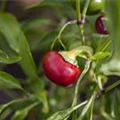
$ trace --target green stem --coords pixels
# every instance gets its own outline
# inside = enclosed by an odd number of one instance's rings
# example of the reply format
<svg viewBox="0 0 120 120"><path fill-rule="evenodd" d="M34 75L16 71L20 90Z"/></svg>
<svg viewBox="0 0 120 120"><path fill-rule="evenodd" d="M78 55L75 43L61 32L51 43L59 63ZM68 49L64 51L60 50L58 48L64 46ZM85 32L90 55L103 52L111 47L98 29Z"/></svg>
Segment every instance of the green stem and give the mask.
<svg viewBox="0 0 120 120"><path fill-rule="evenodd" d="M75 110L81 107L86 104L87 104L88 100L85 101L75 106L74 109Z"/></svg>
<svg viewBox="0 0 120 120"><path fill-rule="evenodd" d="M73 24L76 24L77 21L75 20L71 21L70 21L65 24L61 29L58 34L58 35L53 42L51 46L51 50L52 50L57 40L58 40L64 49L66 49L63 43L62 44L61 36L66 27Z"/></svg>
<svg viewBox="0 0 120 120"><path fill-rule="evenodd" d="M84 31L82 23L81 25L78 25L78 27L79 29L82 42L82 45L85 45L85 42Z"/></svg>
<svg viewBox="0 0 120 120"><path fill-rule="evenodd" d="M77 21L75 20L71 21L70 21L65 24L61 29L58 35L58 39L60 39L63 32L67 26L72 24L76 24Z"/></svg>
<svg viewBox="0 0 120 120"><path fill-rule="evenodd" d="M91 0L87 0L83 9L82 14L80 12L80 0L76 0L76 8L77 16L77 20L79 24L78 25L81 37L82 40L82 44L85 45L85 41L84 32L84 25L83 25L85 21L86 14L90 1Z"/></svg>
<svg viewBox="0 0 120 120"><path fill-rule="evenodd" d="M87 100L77 105L71 106L74 107L72 111L74 111L81 107L82 106L83 106L90 102L90 100ZM120 80L118 80L118 81L114 83L108 87L106 88L105 92L107 92L114 88L120 84ZM97 87L96 90L95 90L93 95L92 98L93 100L97 100L99 98L95 95L97 95L97 91L96 93ZM90 63L89 62L88 67L85 68L89 68ZM100 98L102 95L102 94L98 97ZM88 71L87 69L86 71ZM85 71L85 73L86 73L86 72ZM88 106L87 105L87 107L88 107ZM83 107L83 109L84 109L84 108ZM74 120L75 120L75 119L74 118Z"/></svg>
<svg viewBox="0 0 120 120"><path fill-rule="evenodd" d="M76 0L76 9L77 19L78 27L80 32L80 36L82 41L83 46L85 43L85 39L84 34L83 25L81 23L81 14L80 10L81 12L80 5L80 0Z"/></svg>
<svg viewBox="0 0 120 120"><path fill-rule="evenodd" d="M86 66L85 64L85 68L79 78L76 84L75 88L74 97L72 105L72 107L76 105L77 104L77 100L78 96L79 86L85 75L88 71L90 67L91 61L87 61Z"/></svg>
<svg viewBox="0 0 120 120"><path fill-rule="evenodd" d="M107 92L113 89L119 85L120 85L120 80L118 80L118 81L109 86L105 89L105 92Z"/></svg>
<svg viewBox="0 0 120 120"><path fill-rule="evenodd" d="M105 93L111 90L119 85L120 85L120 80L118 80L118 81L114 83L108 87L106 88ZM88 100L84 101L84 102L77 105L71 106L74 107L72 111L75 111L73 113L79 108L84 105L85 105L91 101ZM96 93L97 87L96 90L94 92L93 96L92 96L94 100L97 100L99 98L95 95L97 95L97 91ZM88 63L88 67L85 68L88 68L89 70L90 63ZM102 94L98 97L100 98L103 94ZM87 69L85 70L88 71ZM85 109L87 108L82 108ZM76 119L71 119L74 120ZM84 116L83 114L82 116ZM85 73L86 73L86 72L85 71ZM87 105L87 107L88 107L88 106ZM85 114L85 111L84 112Z"/></svg>
<svg viewBox="0 0 120 120"><path fill-rule="evenodd" d="M100 93L99 91L98 94L96 98L97 100L99 98L106 93L115 88L119 85L120 85L120 80L118 80L118 81L105 88L104 87L101 91L100 89Z"/></svg>
<svg viewBox="0 0 120 120"><path fill-rule="evenodd" d="M93 106L97 92L96 93L96 89L93 94L90 99L89 99L87 103L84 107L81 113L79 118L77 119L79 120L83 120L83 118L91 107L93 107ZM91 111L92 113L92 108ZM92 116L91 117L92 119Z"/></svg>
<svg viewBox="0 0 120 120"><path fill-rule="evenodd" d="M102 48L101 52L104 52L110 45L112 41L110 41L112 40L108 41L106 45Z"/></svg>
<svg viewBox="0 0 120 120"><path fill-rule="evenodd" d="M89 70L91 61L87 61L86 66L85 64L85 68L79 78L76 84L75 88L74 97L73 101L72 106L73 107L77 105L78 94L80 82L82 81L85 75L88 71ZM72 120L75 120L77 117L77 111L74 111L72 114Z"/></svg>
<svg viewBox="0 0 120 120"><path fill-rule="evenodd" d="M86 15L86 14L90 1L91 0L87 0L85 3L85 5L83 9L82 14L85 19Z"/></svg>
<svg viewBox="0 0 120 120"><path fill-rule="evenodd" d="M80 6L80 0L76 0L76 10L77 16L77 20L80 24L81 21L81 17Z"/></svg>

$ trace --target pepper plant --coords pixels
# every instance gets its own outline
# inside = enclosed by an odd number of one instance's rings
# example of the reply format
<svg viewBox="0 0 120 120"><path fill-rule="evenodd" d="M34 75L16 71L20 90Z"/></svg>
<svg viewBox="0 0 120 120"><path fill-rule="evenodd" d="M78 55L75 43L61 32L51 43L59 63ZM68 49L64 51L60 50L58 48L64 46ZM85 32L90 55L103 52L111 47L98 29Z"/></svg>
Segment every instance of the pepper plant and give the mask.
<svg viewBox="0 0 120 120"><path fill-rule="evenodd" d="M120 35L119 37L120 29L120 0L46 0L31 4L24 8L27 13L32 12L39 11L38 15L34 17L33 13L25 19L20 20L12 13L6 9L7 7L6 1L1 1L0 8L1 9L0 14L0 120L77 120L120 120L120 95L119 91L120 79L120 57L119 53L120 49Z"/></svg>

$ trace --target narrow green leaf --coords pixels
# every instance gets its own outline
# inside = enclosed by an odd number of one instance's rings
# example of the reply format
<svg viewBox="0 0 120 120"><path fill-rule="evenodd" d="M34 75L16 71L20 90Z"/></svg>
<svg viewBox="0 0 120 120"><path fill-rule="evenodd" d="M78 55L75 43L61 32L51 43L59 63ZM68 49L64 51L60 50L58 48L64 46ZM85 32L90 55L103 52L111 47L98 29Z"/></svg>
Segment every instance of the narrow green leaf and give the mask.
<svg viewBox="0 0 120 120"><path fill-rule="evenodd" d="M4 52L0 50L0 61L1 63L10 64L15 63L21 60L21 57L17 56L19 57L15 56L16 57L7 56L9 55Z"/></svg>
<svg viewBox="0 0 120 120"><path fill-rule="evenodd" d="M114 92L114 96L113 94L111 100L112 98L112 103L114 104L111 104L111 114L112 118L116 119L114 120L119 120L120 119L120 115L119 112L120 114L120 109L119 102L120 102L118 98L118 94L119 92L117 88ZM114 99L113 100L113 98L114 98Z"/></svg>
<svg viewBox="0 0 120 120"><path fill-rule="evenodd" d="M6 40L9 44L10 48L20 55L21 59L22 58L20 62L21 66L23 70L26 74L28 76L33 78L34 77L37 75L36 69L33 59L31 55L27 41L18 23L17 24L17 20L10 14L5 13L1 12L0 13L0 31L4 36L6 39Z"/></svg>
<svg viewBox="0 0 120 120"><path fill-rule="evenodd" d="M108 98L111 96L106 97L108 96L103 96L101 99L100 110L100 114L107 120L113 120L113 119L110 114L111 107L112 103L111 105L111 100ZM106 108L109 109L109 112L106 112L105 110Z"/></svg>
<svg viewBox="0 0 120 120"><path fill-rule="evenodd" d="M30 80L35 81L35 82L39 81L35 64L33 58L31 54L27 40L18 23L14 16L12 14L8 14L6 13L0 12L0 30L1 34L3 34L6 39L6 40L13 51L14 51L22 58L20 62L19 62L24 72L30 79L27 80ZM47 104L44 102L48 101L46 99L46 92L45 92L43 87L42 80L40 80L39 85L39 95L40 99L43 104ZM34 92L36 92L35 90Z"/></svg>
<svg viewBox="0 0 120 120"><path fill-rule="evenodd" d="M103 117L107 120L113 120L111 116L103 110L101 113Z"/></svg>
<svg viewBox="0 0 120 120"><path fill-rule="evenodd" d="M21 110L27 107L35 102L36 100L34 96L30 96L29 98L26 98L22 99L24 98L14 100L9 102L5 104L0 105L0 115L7 109L9 108L13 110Z"/></svg>
<svg viewBox="0 0 120 120"><path fill-rule="evenodd" d="M16 111L11 120L24 120L30 110L37 105L38 105L38 102L36 102L32 104L25 108L21 110Z"/></svg>
<svg viewBox="0 0 120 120"><path fill-rule="evenodd" d="M107 35L109 36L99 35L101 34L93 34L92 36L93 38L92 43L92 47L93 47L95 52L103 51L101 52L105 51L103 52L107 51L109 52L110 50L111 52L111 36Z"/></svg>
<svg viewBox="0 0 120 120"><path fill-rule="evenodd" d="M4 72L0 72L0 89L1 87L5 88L9 88L22 89L22 88L19 81L13 77L13 76L9 74Z"/></svg>
<svg viewBox="0 0 120 120"><path fill-rule="evenodd" d="M80 113L80 118L79 116L78 120L82 120L83 118L86 114L93 103L95 99L96 94L94 93L91 98L90 98L88 102L83 109L81 115Z"/></svg>
<svg viewBox="0 0 120 120"><path fill-rule="evenodd" d="M65 110L59 111L55 113L46 120L63 120L67 118L65 117L67 117L74 111L80 107L86 104L88 102L86 101L84 102L83 102L76 106L69 108Z"/></svg>
<svg viewBox="0 0 120 120"><path fill-rule="evenodd" d="M22 68L28 77L32 78L36 78L37 76L37 74L36 67L31 54L29 48L27 41L22 31L21 31L17 39L20 41L19 45L20 49L19 54L22 58L22 61L21 59L20 64Z"/></svg>
<svg viewBox="0 0 120 120"><path fill-rule="evenodd" d="M46 120L62 120L66 118L73 110L73 108L68 108L68 109L61 111L59 111L54 114L49 118Z"/></svg>
<svg viewBox="0 0 120 120"><path fill-rule="evenodd" d="M48 113L49 109L48 104L46 97L46 91L42 91L39 89L43 87L41 84L41 80L39 78L35 78L38 80L29 85L29 87L34 93L34 94L39 101L43 101L42 102L44 106L42 109L42 110L44 113Z"/></svg>
<svg viewBox="0 0 120 120"><path fill-rule="evenodd" d="M92 120L93 120L93 111L94 103L93 101L90 107L90 109L87 114L88 114L87 117L88 115L87 119Z"/></svg>
<svg viewBox="0 0 120 120"><path fill-rule="evenodd" d="M109 52L98 52L94 54L91 58L93 60L100 60L110 56L112 54Z"/></svg>

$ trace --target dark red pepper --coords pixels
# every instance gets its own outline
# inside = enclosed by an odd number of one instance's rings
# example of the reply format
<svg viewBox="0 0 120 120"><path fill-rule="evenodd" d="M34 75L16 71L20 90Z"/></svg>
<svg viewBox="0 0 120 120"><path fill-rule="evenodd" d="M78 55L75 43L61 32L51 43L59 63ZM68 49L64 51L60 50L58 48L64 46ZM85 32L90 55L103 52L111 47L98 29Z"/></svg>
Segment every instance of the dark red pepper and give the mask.
<svg viewBox="0 0 120 120"><path fill-rule="evenodd" d="M64 60L64 58L56 51L52 51L48 52L44 57L43 60L43 65L42 63L43 70L45 74L49 79L51 81L56 84L60 86L66 87L71 85L75 83L76 83L77 80L81 72L79 68L72 64Z"/></svg>
<svg viewBox="0 0 120 120"><path fill-rule="evenodd" d="M95 28L98 33L101 34L107 35L108 33L108 32L103 23L104 16L102 15L98 17L95 23Z"/></svg>

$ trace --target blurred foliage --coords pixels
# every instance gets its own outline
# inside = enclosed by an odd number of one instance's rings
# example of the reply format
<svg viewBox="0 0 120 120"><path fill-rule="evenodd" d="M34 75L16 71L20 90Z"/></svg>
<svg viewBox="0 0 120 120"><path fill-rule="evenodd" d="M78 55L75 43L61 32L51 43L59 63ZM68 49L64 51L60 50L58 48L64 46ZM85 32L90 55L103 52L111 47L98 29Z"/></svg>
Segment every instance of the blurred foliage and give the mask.
<svg viewBox="0 0 120 120"><path fill-rule="evenodd" d="M113 76L109 77L104 74L111 72L107 75L116 75L120 76L120 71L117 65L120 65L119 52L120 47L119 42L120 42L119 35L120 13L119 0L116 0L112 3L108 0L106 2L105 16L108 17L108 22L105 23L109 30L110 34L108 35L101 35L96 32L94 25L96 18L103 13L93 16L86 16L86 20L84 26L84 36L86 40L86 45L90 47L93 51L93 55L91 57L92 63L89 70L86 75L85 75L79 88L78 101L77 105L71 107L72 102L74 98L74 92L75 86L71 86L66 88L56 86L48 81L44 74L42 70L42 58L50 49L52 43L58 34L62 26L69 21L76 19L76 11L72 8L70 0L44 0L40 2L33 3L22 8L25 13L21 14L27 14L26 17L19 20L14 13L10 12L7 8L9 8L9 4L6 4L4 0L0 4L0 70L0 101L2 97L2 92L10 98L7 101L3 98L0 105L0 120L5 120L7 119L12 120L72 120L70 115L77 109L78 118L76 120L120 120L120 100L119 87L112 89L120 84L118 83L120 82L114 83L116 80ZM67 27L64 31L61 37L62 41L68 51L69 50L82 46L81 38L79 29L76 23ZM85 69L86 59L82 57L77 57L78 64L82 71L86 70ZM17 65L21 72L20 77L16 77L16 71L12 67ZM63 50L62 46L57 42L54 47L55 50ZM112 55L114 55L115 50L115 57L113 57L117 62L112 62L112 66L106 65L108 63L112 60ZM105 86L112 77L112 82L109 86L105 87ZM6 72L9 68L11 72ZM119 76L116 81L120 80ZM22 78L23 74L26 77ZM116 66L117 68L117 75L116 72ZM24 3L24 1L20 1ZM38 13L35 11L39 11Z"/></svg>

